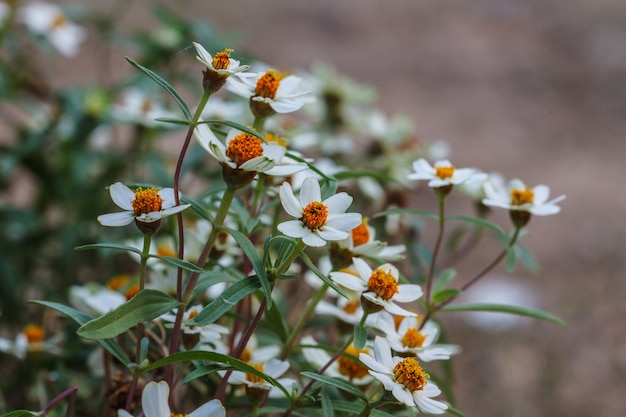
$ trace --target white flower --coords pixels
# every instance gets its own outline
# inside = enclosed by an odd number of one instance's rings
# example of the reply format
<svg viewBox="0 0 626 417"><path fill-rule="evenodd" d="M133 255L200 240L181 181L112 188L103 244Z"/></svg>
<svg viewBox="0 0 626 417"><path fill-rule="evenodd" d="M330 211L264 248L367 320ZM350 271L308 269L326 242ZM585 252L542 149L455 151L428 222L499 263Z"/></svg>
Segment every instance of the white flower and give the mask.
<svg viewBox="0 0 626 417"><path fill-rule="evenodd" d="M37 34L45 36L49 41L62 55L69 56L75 56L78 52L79 45L83 42L86 36L86 32L83 27L71 22L60 6L55 4L42 2L33 2L22 7L20 11L20 18L31 31Z"/></svg>
<svg viewBox="0 0 626 417"><path fill-rule="evenodd" d="M274 379L283 387L291 392L292 387L298 383L292 378L280 378L290 367L289 362L273 358L263 362L258 362L248 361L248 364L268 376ZM282 391L269 383L262 378L253 374L234 370L227 383L238 385L244 385L248 388L260 389L269 391L268 396L273 397L284 395ZM223 376L225 371L219 371L218 373Z"/></svg>
<svg viewBox="0 0 626 417"><path fill-rule="evenodd" d="M174 415L171 411L168 402L169 393L170 389L166 381L156 382L152 381L145 386L142 395L142 406L145 417L170 417ZM212 400L205 403L186 416L189 417L225 417L225 410L219 400ZM118 417L132 417L132 415L121 408L118 412Z"/></svg>
<svg viewBox="0 0 626 417"><path fill-rule="evenodd" d="M371 382L372 378L368 371L368 368L356 360L344 355L330 364L324 373L328 376L347 380L356 385L365 385ZM320 369L329 363L331 356L323 349L319 347L303 347L302 352L306 360L317 369ZM361 353L370 353L370 348L358 349L351 345L346 349L345 353L357 357ZM301 345L313 345L317 346L319 344L310 336L304 336L301 341Z"/></svg>
<svg viewBox="0 0 626 417"><path fill-rule="evenodd" d="M90 283L83 286L71 286L69 290L69 298L71 303L80 310L92 314L102 315L118 307L127 301L125 296L119 292L110 289L96 283Z"/></svg>
<svg viewBox="0 0 626 417"><path fill-rule="evenodd" d="M319 302L315 309L315 312L321 315L331 315L344 322L352 324L356 324L360 322L364 314L364 311L360 302L360 293L356 293L352 291L347 291L350 298L340 297L336 297L336 304L333 304L327 301L323 300ZM330 294L336 294L333 290Z"/></svg>
<svg viewBox="0 0 626 417"><path fill-rule="evenodd" d="M14 340L4 338L0 337L0 351L11 354L20 359L25 359L29 353L38 353L45 352L49 354L60 354L59 344L63 336L58 334L48 338L43 328L37 325L29 324L21 332L17 334Z"/></svg>
<svg viewBox="0 0 626 417"><path fill-rule="evenodd" d="M508 189L504 189L504 187L496 188L493 184L488 182L483 186L487 197L481 201L488 206L498 207L514 211L525 211L540 216L556 214L560 211L560 207L555 204L566 198L562 195L548 202L550 191L549 186L543 185L538 185L531 189L526 186L520 179L515 179L509 182Z"/></svg>
<svg viewBox="0 0 626 417"><path fill-rule="evenodd" d="M460 184L471 181L479 181L485 178L486 174L477 171L471 168L456 168L447 160L438 161L432 166L423 157L412 163L415 172L408 175L408 179L421 180L429 180L428 185L434 188Z"/></svg>
<svg viewBox="0 0 626 417"><path fill-rule="evenodd" d="M180 212L190 206L189 204L175 206L175 202L174 193L172 188L166 188L158 190L154 188L145 189L139 188L134 192L122 183L118 182L110 186L110 194L112 199L116 205L124 210L123 212L111 213L98 216L98 221L105 226L121 226L128 225L134 220L144 223L151 223L159 220L167 216Z"/></svg>
<svg viewBox="0 0 626 417"><path fill-rule="evenodd" d="M197 54L196 58L202 63L211 71L223 76L236 75L242 77L256 77L256 73L245 73L245 71L250 68L250 65L240 65L239 61L230 57L230 54L234 51L231 49L226 49L222 52L218 52L213 56L201 45L199 43L193 42Z"/></svg>
<svg viewBox="0 0 626 417"><path fill-rule="evenodd" d="M300 109L305 103L310 102L313 98L310 91L300 89L301 78L294 75L289 75L285 76L272 70L269 70L264 73L259 75L255 78L246 78L241 80L237 80L230 78L227 81L227 87L231 92L257 103L262 103L269 106L275 113L289 113Z"/></svg>
<svg viewBox="0 0 626 417"><path fill-rule="evenodd" d="M112 115L117 119L124 122L138 123L148 127L154 127L160 124L154 119L161 118L172 118L176 117L176 113L167 110L164 105L140 90L135 88L127 89L123 94L121 103L111 107Z"/></svg>
<svg viewBox="0 0 626 417"><path fill-rule="evenodd" d="M286 221L279 224L277 228L285 235L296 238L301 238L306 245L314 247L324 246L327 241L343 240L349 236L349 231L360 224L362 217L359 213L344 213L353 200L346 192L341 192L321 201L321 191L318 181L313 178L306 178L303 183L300 193L300 198L296 198L290 184L286 182L280 186L280 199L283 207L288 214L298 219Z"/></svg>
<svg viewBox="0 0 626 417"><path fill-rule="evenodd" d="M407 352L415 354L422 362L429 362L435 360L446 360L460 351L459 347L455 345L441 344L435 344L439 334L439 327L431 320L427 321L420 330L420 323L417 317L406 317L402 319L397 329L392 315L381 312L376 326L384 333L391 348L396 352L406 353Z"/></svg>
<svg viewBox="0 0 626 417"><path fill-rule="evenodd" d="M186 334L190 335L195 334L199 334L199 342L212 342L220 339L222 334L227 334L230 332L226 327L213 323L208 324L204 326L189 324L186 323L197 315L202 311L203 307L202 305L195 305L188 308L183 315L181 330ZM177 315L178 309L176 309L172 312L163 314L160 318L165 321L170 323L174 323Z"/></svg>
<svg viewBox="0 0 626 417"><path fill-rule="evenodd" d="M422 290L419 285L409 284L399 284L398 279L399 273L397 268L390 264L384 264L373 270L369 266L365 261L359 258L353 258L353 262L359 276L339 271L330 273L331 279L340 285L352 290L361 292L363 298L382 307L389 312L393 314L405 316L415 316L416 314L398 306L395 302L405 303L414 301L422 296Z"/></svg>
<svg viewBox="0 0 626 417"><path fill-rule="evenodd" d="M417 406L421 412L429 414L442 414L449 408L445 403L431 399L441 394L440 389L429 380L429 375L425 372L414 357L401 358L392 356L389 344L385 338L377 336L374 343L374 356L364 353L360 354L359 359L370 369L369 373L381 382L386 390L390 391L397 400L409 406Z"/></svg>
<svg viewBox="0 0 626 417"><path fill-rule="evenodd" d="M405 245L394 245L388 246L387 243L375 239L375 229L369 226L365 217L361 223L362 224L351 230L349 238L339 243L339 246L351 252L354 256L371 257L383 260L396 261L404 258L403 254L406 249Z"/></svg>

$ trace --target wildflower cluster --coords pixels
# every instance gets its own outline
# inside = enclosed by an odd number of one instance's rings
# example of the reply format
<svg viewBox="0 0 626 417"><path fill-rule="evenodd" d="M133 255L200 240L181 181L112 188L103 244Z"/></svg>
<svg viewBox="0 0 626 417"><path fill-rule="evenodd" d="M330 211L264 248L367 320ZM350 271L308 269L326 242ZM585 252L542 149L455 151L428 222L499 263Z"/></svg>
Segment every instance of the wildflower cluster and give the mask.
<svg viewBox="0 0 626 417"><path fill-rule="evenodd" d="M455 167L443 147L417 142L411 124L403 119L389 119L374 107L372 93L323 66L306 75L281 71L262 65L242 65L231 48L213 52L194 41L198 77L195 108L193 113L174 86L155 72L129 59L132 66L167 90L178 106L177 112L129 94L126 104L113 106L112 119L145 128L166 130L183 138L175 164L164 164L160 184L149 183L140 170L126 171L104 191L122 211L102 214L91 220L115 242L84 245L78 249L96 249L115 260L108 275L95 270L88 283L71 286L68 296L71 306L42 300L36 302L75 320L88 359L90 376L107 389L98 403L104 416L173 416L195 407L189 417L215 417L238 414L305 415L401 415L457 413L451 398L441 393L450 389L441 365L461 352L460 345L440 342L441 328L436 317L450 305L464 311L456 297L474 286L503 259L511 270L522 247L519 242L532 217L558 213L561 196L550 201L548 186L528 187L516 179L507 187L477 169ZM457 222L471 226L476 233L505 243L493 262L478 275L456 274L440 266L446 227ZM13 339L0 339L0 349L22 359L34 354L63 355L64 337L48 337L43 327L31 325ZM414 247L418 216L432 219L438 234L424 266L410 260L420 259ZM475 217L446 215L448 196L461 189L481 207ZM492 208L509 210L511 221L510 232L486 219ZM434 198L440 210L435 215L419 210L422 199ZM547 313L527 309L522 314L560 321ZM57 22L39 26L54 30L68 24L59 13ZM520 313L521 309L483 305L486 310ZM453 255L471 250L453 248ZM117 235L112 227L127 228Z"/></svg>

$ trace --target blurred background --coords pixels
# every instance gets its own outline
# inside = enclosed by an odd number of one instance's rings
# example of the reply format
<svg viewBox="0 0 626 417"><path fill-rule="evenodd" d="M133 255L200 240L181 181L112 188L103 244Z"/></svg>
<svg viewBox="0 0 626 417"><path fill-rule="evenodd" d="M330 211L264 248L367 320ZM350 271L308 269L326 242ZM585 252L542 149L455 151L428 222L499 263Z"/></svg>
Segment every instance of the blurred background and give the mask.
<svg viewBox="0 0 626 417"><path fill-rule="evenodd" d="M377 89L381 108L389 114L406 114L415 122L419 138L427 142L442 139L451 145L450 159L458 166L472 166L524 180L528 185L548 184L554 196L567 194L559 216L532 219L524 243L536 256L541 269L534 275L519 266L511 276L499 268L473 289L472 297L488 302L508 298L514 303L537 306L568 321L568 328L534 320L464 320L450 312L444 319L451 341L463 345L463 353L454 360L456 406L468 416L496 417L559 416L618 416L626 412L626 302L626 254L624 216L626 212L626 143L626 3L616 0L440 0L434 1L400 0L286 1L282 0L172 1L159 2L186 17L207 21L240 54L250 54L282 70L306 69L318 61L330 62L342 73ZM102 40L90 36L77 57L54 63L48 74L60 87L102 78L112 79L133 69L113 50L105 72L97 46ZM119 30L143 28L148 35L156 21L150 9L157 2L136 0L124 2L124 13L115 24ZM471 275L492 258L488 252L476 254L460 266L460 274ZM82 0L80 4L97 10L109 7L101 2ZM506 215L502 213L498 223L506 224Z"/></svg>

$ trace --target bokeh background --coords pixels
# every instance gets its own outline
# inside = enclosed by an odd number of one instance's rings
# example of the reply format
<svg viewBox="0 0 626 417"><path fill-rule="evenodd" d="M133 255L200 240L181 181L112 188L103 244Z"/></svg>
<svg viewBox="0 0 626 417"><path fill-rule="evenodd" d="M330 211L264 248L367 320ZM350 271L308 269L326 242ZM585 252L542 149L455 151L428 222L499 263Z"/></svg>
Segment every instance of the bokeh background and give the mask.
<svg viewBox="0 0 626 417"><path fill-rule="evenodd" d="M330 62L343 73L377 88L382 109L389 114L406 114L416 122L418 135L423 141L446 140L451 146L451 160L458 166L473 166L523 179L528 185L549 184L554 195L567 194L559 216L532 219L525 242L542 266L536 275L518 267L511 276L498 269L472 291L488 302L506 295L557 314L570 324L567 328L532 320L477 325L453 315L444 318L451 341L463 345L463 352L454 362L457 407L468 416L496 417L592 416L617 416L626 414L626 273L625 217L626 211L626 143L626 3L618 0L434 0L341 0L283 0L173 1L160 2L191 18L208 20L217 32L231 40L237 52L253 54L281 70L307 69L317 61ZM95 47L99 40L91 37L79 57L57 64L55 78L60 86L131 71L127 63L113 53L108 72L103 72ZM128 2L119 29L143 27L149 32L154 21L149 9L157 2L137 0ZM460 267L460 273L470 275L491 258L492 253L477 253ZM509 284L495 294L487 292L490 281ZM101 2L84 0L80 3L97 9L109 7Z"/></svg>

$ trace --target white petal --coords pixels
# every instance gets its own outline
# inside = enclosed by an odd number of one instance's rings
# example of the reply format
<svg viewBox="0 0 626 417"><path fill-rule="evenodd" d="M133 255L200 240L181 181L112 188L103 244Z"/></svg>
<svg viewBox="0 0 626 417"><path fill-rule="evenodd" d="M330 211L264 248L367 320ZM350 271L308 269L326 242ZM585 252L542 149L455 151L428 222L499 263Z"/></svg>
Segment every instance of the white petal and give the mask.
<svg viewBox="0 0 626 417"><path fill-rule="evenodd" d="M344 214L329 215L325 223L326 226L342 231L348 232L358 226L362 223L362 215L358 213L342 213Z"/></svg>
<svg viewBox="0 0 626 417"><path fill-rule="evenodd" d="M326 245L326 241L314 233L307 233L306 235L302 237L302 240L307 246L312 247L321 247Z"/></svg>
<svg viewBox="0 0 626 417"><path fill-rule="evenodd" d="M532 189L533 195L533 201L535 205L539 206L546 202L548 200L550 191L549 187L545 185L538 185Z"/></svg>
<svg viewBox="0 0 626 417"><path fill-rule="evenodd" d="M380 373L373 371L369 371L369 373L381 382L382 382L386 390L390 391L397 385L389 375L385 373Z"/></svg>
<svg viewBox="0 0 626 417"><path fill-rule="evenodd" d="M382 364L386 369L391 370L393 369L394 365L391 354L391 350L387 340L383 337L377 336L374 342L374 351L376 360Z"/></svg>
<svg viewBox="0 0 626 417"><path fill-rule="evenodd" d="M147 384L143 391L142 398L142 405L145 417L170 417L170 411L168 403L169 389L167 382L163 381L159 382L151 382Z"/></svg>
<svg viewBox="0 0 626 417"><path fill-rule="evenodd" d="M174 191L172 188L164 188L160 190L157 193L163 200L161 207L163 209L167 209L172 207L176 204L175 200Z"/></svg>
<svg viewBox="0 0 626 417"><path fill-rule="evenodd" d="M133 211L124 211L126 212L121 212L105 214L98 216L97 220L104 226L116 227L120 226L124 226L130 224L135 218Z"/></svg>
<svg viewBox="0 0 626 417"><path fill-rule="evenodd" d="M124 210L133 210L133 207L131 203L135 200L135 193L126 186L120 182L116 182L115 184L111 185L109 190L112 199L116 205Z"/></svg>
<svg viewBox="0 0 626 417"><path fill-rule="evenodd" d="M388 301L383 301L383 305L385 309L386 310L391 313L396 315L405 316L416 316L417 314L408 310L405 309L392 302ZM365 297L368 294L364 294Z"/></svg>
<svg viewBox="0 0 626 417"><path fill-rule="evenodd" d="M318 229L316 233L317 233L319 237L327 241L333 241L342 240L348 238L349 234L346 232L341 231L331 227L323 226L322 228Z"/></svg>
<svg viewBox="0 0 626 417"><path fill-rule="evenodd" d="M393 297L394 301L402 303L410 302L414 301L418 299L422 296L422 289L419 285L411 284L403 284L398 286L398 292Z"/></svg>
<svg viewBox="0 0 626 417"><path fill-rule="evenodd" d="M202 124L198 125L194 130L194 136L196 140L206 151L211 152L210 148L208 144L216 142L222 144L217 138L210 128L208 124Z"/></svg>
<svg viewBox="0 0 626 417"><path fill-rule="evenodd" d="M134 417L131 414L126 411L122 409L118 409L117 415L119 416L117 417Z"/></svg>
<svg viewBox="0 0 626 417"><path fill-rule="evenodd" d="M264 369L264 373L269 376L273 378L277 378L284 374L289 368L289 362L276 359L271 359L265 364Z"/></svg>
<svg viewBox="0 0 626 417"><path fill-rule="evenodd" d="M307 177L303 182L300 192L300 201L303 208L307 206L310 202L321 202L321 192L320 187L318 182L315 178L311 177Z"/></svg>
<svg viewBox="0 0 626 417"><path fill-rule="evenodd" d="M330 278L338 284L348 289L356 291L361 292L367 289L366 283L360 278L348 273L340 272L330 272Z"/></svg>
<svg viewBox="0 0 626 417"><path fill-rule="evenodd" d="M417 406L422 411L428 414L442 414L449 408L446 404L442 402L434 400L423 394L423 392L417 391L413 396Z"/></svg>
<svg viewBox="0 0 626 417"><path fill-rule="evenodd" d="M271 108L278 113L288 113L296 111L300 109L305 103L304 101L293 99L279 99L277 100L273 100L269 103Z"/></svg>
<svg viewBox="0 0 626 417"><path fill-rule="evenodd" d="M288 236L296 238L302 238L306 235L311 233L309 229L305 226L304 226L302 222L298 220L289 220L291 221L286 221L279 224L277 228L280 232Z"/></svg>
<svg viewBox="0 0 626 417"><path fill-rule="evenodd" d="M409 391L402 385L396 383L393 388L392 391L393 396L401 402L405 404L410 406L414 406L415 402L412 395L410 391Z"/></svg>
<svg viewBox="0 0 626 417"><path fill-rule="evenodd" d="M369 266L363 259L359 258L353 258L353 263L362 280L369 281L369 279L373 271Z"/></svg>
<svg viewBox="0 0 626 417"><path fill-rule="evenodd" d="M195 48L198 55L197 54L197 59L204 64L210 67L212 67L212 57L210 53L201 45L199 43L193 42L193 44Z"/></svg>
<svg viewBox="0 0 626 417"><path fill-rule="evenodd" d="M225 409L219 400L211 400L201 406L197 409L190 413L188 417L225 417Z"/></svg>
<svg viewBox="0 0 626 417"><path fill-rule="evenodd" d="M283 207L288 214L294 217L298 218L302 217L303 213L303 208L298 200L295 196L292 189L290 183L284 182L281 186L279 191L281 203L282 203Z"/></svg>
<svg viewBox="0 0 626 417"><path fill-rule="evenodd" d="M182 211L191 206L189 205L191 204L184 204L182 205L176 206L165 209L160 212L162 218Z"/></svg>
<svg viewBox="0 0 626 417"><path fill-rule="evenodd" d="M353 198L346 193L342 192L334 195L328 198L323 202L328 208L329 213L336 214L345 213L346 209L352 204Z"/></svg>
<svg viewBox="0 0 626 417"><path fill-rule="evenodd" d="M360 353L359 356L359 360L367 367L375 372L385 374L391 374L391 371L382 364L380 363L374 358L370 354Z"/></svg>

